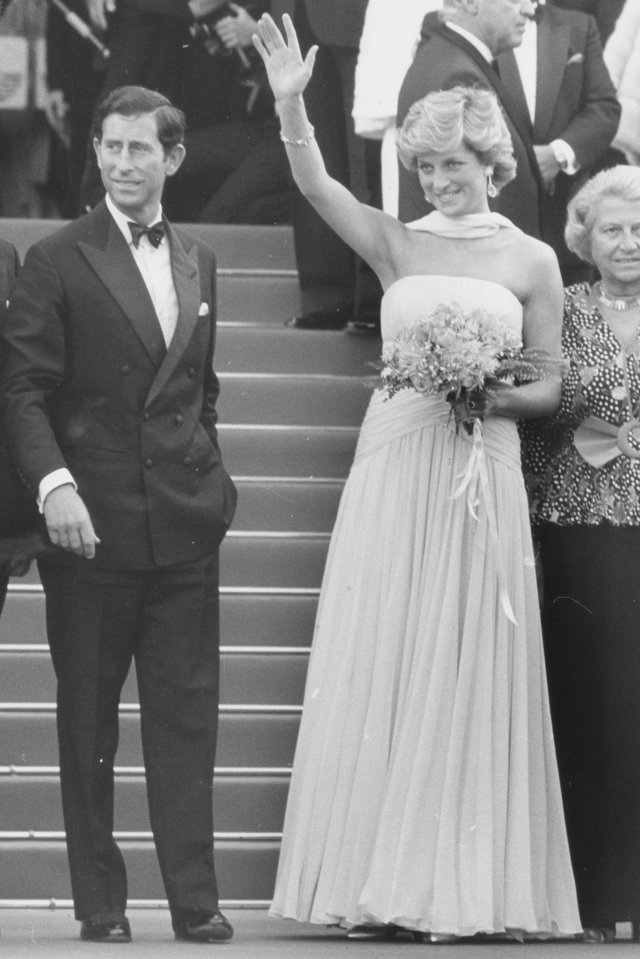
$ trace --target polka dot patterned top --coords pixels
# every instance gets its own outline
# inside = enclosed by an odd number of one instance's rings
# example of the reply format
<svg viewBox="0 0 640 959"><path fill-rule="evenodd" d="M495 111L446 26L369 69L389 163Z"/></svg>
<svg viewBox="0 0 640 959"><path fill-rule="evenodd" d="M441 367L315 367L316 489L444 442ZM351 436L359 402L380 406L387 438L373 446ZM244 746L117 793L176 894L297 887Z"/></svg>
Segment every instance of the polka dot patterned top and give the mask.
<svg viewBox="0 0 640 959"><path fill-rule="evenodd" d="M587 284L579 284L566 289L563 331L563 353L569 364L563 380L561 405L554 417L546 420L532 420L520 424L523 452L523 466L534 519L565 525L577 524L596 525L604 521L617 525L640 525L640 460L633 456L640 453L640 422L637 431L631 428L631 420L640 419L640 338L635 351L625 352L599 310L595 296Z"/></svg>

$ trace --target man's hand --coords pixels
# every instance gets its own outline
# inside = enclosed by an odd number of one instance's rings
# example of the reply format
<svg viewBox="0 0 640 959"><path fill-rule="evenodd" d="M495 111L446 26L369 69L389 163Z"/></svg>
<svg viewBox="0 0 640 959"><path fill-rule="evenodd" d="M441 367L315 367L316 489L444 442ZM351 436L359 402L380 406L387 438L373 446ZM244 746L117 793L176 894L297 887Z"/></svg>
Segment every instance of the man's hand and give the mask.
<svg viewBox="0 0 640 959"><path fill-rule="evenodd" d="M215 28L220 39L227 49L233 49L251 46L253 36L257 28L257 22L245 9L232 1L229 5L236 15L222 18L216 23Z"/></svg>
<svg viewBox="0 0 640 959"><path fill-rule="evenodd" d="M94 557L96 544L100 542L94 531L87 509L72 484L67 483L52 490L46 497L43 510L48 532L52 543L57 546L89 559Z"/></svg>
<svg viewBox="0 0 640 959"><path fill-rule="evenodd" d="M48 121L51 127L67 148L69 147L69 139L66 121L69 107L66 101L62 90L50 90L48 94L45 106L45 113Z"/></svg>
<svg viewBox="0 0 640 959"><path fill-rule="evenodd" d="M552 185L561 169L561 167L556 158L554 151L550 145L535 145L534 149L543 179L544 183L547 188Z"/></svg>
<svg viewBox="0 0 640 959"><path fill-rule="evenodd" d="M101 31L105 31L108 25L107 20L107 14L112 14L116 8L116 0L84 0L90 20L93 26Z"/></svg>

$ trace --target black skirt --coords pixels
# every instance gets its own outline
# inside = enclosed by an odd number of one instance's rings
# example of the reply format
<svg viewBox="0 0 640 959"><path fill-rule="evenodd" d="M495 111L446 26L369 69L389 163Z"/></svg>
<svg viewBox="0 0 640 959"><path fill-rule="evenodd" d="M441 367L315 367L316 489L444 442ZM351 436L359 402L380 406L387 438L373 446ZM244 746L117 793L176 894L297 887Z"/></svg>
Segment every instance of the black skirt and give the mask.
<svg viewBox="0 0 640 959"><path fill-rule="evenodd" d="M550 697L568 833L583 925L600 925L640 920L640 528L603 525L591 527L544 524L540 532L543 589L543 623Z"/></svg>

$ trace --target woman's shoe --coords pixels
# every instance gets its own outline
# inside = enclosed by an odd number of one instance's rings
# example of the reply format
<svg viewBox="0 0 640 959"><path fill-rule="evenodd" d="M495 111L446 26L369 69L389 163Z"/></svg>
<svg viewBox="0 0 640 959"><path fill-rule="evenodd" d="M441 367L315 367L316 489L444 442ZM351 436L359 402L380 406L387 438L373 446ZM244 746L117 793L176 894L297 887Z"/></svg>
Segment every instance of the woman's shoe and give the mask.
<svg viewBox="0 0 640 959"><path fill-rule="evenodd" d="M365 940L369 941L380 940L388 940L394 938L400 927L390 924L384 925L366 924L357 924L347 931L347 938L354 940Z"/></svg>
<svg viewBox="0 0 640 959"><path fill-rule="evenodd" d="M603 944L610 943L615 941L615 927L609 926L588 926L583 929L582 935L577 936L579 940L587 944Z"/></svg>
<svg viewBox="0 0 640 959"><path fill-rule="evenodd" d="M412 936L413 941L428 944L442 945L460 942L462 937L452 934L442 934L426 932L419 932L415 931Z"/></svg>

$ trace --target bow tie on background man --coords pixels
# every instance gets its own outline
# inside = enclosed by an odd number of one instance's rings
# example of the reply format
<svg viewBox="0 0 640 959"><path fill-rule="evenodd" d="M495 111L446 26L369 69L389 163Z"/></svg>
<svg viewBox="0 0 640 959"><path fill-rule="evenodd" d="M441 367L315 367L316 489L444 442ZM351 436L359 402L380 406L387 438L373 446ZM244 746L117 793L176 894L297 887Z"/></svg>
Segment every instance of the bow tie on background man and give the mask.
<svg viewBox="0 0 640 959"><path fill-rule="evenodd" d="M165 234L165 227L163 223L159 222L151 226L145 226L133 221L128 221L128 225L130 230L133 244L136 249L139 247L140 240L143 235L147 235L154 248L158 248Z"/></svg>

